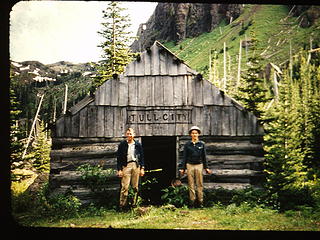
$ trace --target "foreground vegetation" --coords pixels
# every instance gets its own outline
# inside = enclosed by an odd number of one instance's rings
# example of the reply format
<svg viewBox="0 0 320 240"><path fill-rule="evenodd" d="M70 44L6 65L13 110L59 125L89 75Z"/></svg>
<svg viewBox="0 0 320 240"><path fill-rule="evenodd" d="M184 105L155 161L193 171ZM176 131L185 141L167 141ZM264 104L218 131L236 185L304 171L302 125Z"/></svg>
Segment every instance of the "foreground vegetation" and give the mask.
<svg viewBox="0 0 320 240"><path fill-rule="evenodd" d="M55 227L78 228L113 228L120 229L124 228L137 229L199 229L222 230L253 230L300 231L320 231L320 209L316 206L301 205L291 209L280 209L278 204L270 199L266 191L262 189L227 190L221 189L205 193L205 208L188 208L188 188L184 185L177 187L169 187L163 190L162 205L151 205L148 199L139 198L137 207L125 212L116 211L117 201L109 198L108 202L114 202L111 204L99 203L84 205L71 193L63 195L50 196L47 183L35 191L20 191L17 183L13 189L12 202L12 215L17 224L28 227ZM147 189L144 185L141 190Z"/></svg>
<svg viewBox="0 0 320 240"><path fill-rule="evenodd" d="M258 207L251 207L246 202L238 206L231 204L226 206L218 204L208 208L198 209L176 208L171 205L166 205L158 207L154 206L144 207L140 207L128 212L119 212L102 208L98 209L92 206L85 211L79 212L76 217L65 219L50 218L34 219L27 215L22 214L17 216L17 220L23 225L30 226L53 227L117 228L152 229L196 229L231 230L270 230L293 231L320 231L320 224L319 215L314 214L307 208L302 208L297 211L288 211L281 213L270 209Z"/></svg>

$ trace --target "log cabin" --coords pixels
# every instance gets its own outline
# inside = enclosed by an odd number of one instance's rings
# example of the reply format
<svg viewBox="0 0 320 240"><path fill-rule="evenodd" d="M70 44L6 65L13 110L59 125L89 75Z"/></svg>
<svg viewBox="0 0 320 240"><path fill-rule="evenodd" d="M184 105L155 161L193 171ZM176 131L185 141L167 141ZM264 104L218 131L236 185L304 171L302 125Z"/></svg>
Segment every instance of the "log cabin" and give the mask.
<svg viewBox="0 0 320 240"><path fill-rule="evenodd" d="M141 53L137 59L127 65L124 73L106 81L98 88L92 96L87 96L69 109L67 113L56 121L56 127L52 137L50 184L54 192L63 192L70 188L82 201L90 201L88 189L82 184L77 167L83 164L99 165L106 169L116 169L116 153L118 145L125 137L125 130L131 126L135 131L137 140L141 142L144 149L146 170L162 169L153 173L159 184L159 189L169 186L172 180L179 177L178 172L178 165L182 157L184 144L189 140L188 131L191 126L196 125L200 127L202 131L200 139L206 143L208 167L213 170L213 174L204 176L204 183L205 191L219 188L236 189L259 185L263 177L262 166L264 160L262 143L264 132L256 117L224 92L205 79L160 43L156 41L153 46ZM107 183L110 191L119 191L119 180L114 174Z"/></svg>

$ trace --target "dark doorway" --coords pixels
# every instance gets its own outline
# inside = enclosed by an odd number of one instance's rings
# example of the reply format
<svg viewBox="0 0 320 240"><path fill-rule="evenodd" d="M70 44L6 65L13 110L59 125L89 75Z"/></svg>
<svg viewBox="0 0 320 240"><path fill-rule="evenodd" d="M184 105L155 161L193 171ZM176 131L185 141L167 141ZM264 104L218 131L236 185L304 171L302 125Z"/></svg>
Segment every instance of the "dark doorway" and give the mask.
<svg viewBox="0 0 320 240"><path fill-rule="evenodd" d="M159 136L157 137L142 137L142 142L145 158L145 170L156 170L158 171L147 172L142 179L142 183L148 180L152 182L153 179L156 179L157 183L153 183L148 187L147 191L144 191L151 204L161 204L161 190L169 186L171 182L176 176L176 137L171 137Z"/></svg>

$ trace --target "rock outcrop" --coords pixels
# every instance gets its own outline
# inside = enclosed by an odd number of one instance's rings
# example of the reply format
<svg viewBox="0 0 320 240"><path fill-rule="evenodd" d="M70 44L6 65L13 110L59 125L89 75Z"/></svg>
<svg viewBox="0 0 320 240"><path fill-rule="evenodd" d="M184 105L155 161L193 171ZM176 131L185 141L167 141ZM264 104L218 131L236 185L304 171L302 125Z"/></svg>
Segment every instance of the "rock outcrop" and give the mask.
<svg viewBox="0 0 320 240"><path fill-rule="evenodd" d="M146 23L141 24L137 33L138 39L131 46L134 51L139 51L151 46L155 40L164 41L173 41L178 42L186 38L197 36L204 32L209 32L219 25L223 21L229 22L234 20L240 15L243 8L243 4L219 4L197 3L159 3L152 15Z"/></svg>

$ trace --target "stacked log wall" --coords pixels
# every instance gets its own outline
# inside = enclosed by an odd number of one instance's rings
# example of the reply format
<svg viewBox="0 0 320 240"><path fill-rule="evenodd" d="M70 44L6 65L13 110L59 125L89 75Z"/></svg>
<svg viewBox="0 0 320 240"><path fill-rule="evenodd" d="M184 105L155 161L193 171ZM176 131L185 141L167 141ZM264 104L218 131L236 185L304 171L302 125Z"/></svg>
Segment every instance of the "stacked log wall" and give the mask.
<svg viewBox="0 0 320 240"><path fill-rule="evenodd" d="M68 191L71 191L84 203L94 202L96 200L93 192L88 187L82 178L81 173L78 169L79 166L86 164L94 166L101 166L103 170L114 170L114 174L110 175L107 179L105 187L111 194L116 195L118 194L119 186L119 178L115 175L117 161L116 160L116 153L118 145L123 138L69 138L54 138L52 144L53 148L51 152L50 186L52 190L52 194L62 194Z"/></svg>

